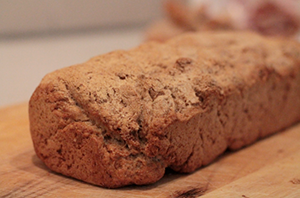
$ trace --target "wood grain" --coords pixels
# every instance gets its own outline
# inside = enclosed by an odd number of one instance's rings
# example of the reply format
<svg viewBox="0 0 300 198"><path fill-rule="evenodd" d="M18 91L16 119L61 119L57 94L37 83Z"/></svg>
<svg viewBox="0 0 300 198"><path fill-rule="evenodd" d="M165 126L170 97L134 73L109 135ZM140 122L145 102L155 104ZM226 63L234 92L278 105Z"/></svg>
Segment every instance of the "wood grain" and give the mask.
<svg viewBox="0 0 300 198"><path fill-rule="evenodd" d="M172 197L176 198L183 197L250 197L300 197L300 124L296 125L286 130L264 139L250 146L236 152L227 152L216 160L213 164L202 168L191 174L179 174L168 170L162 180L154 184L146 186L133 186L117 189L106 189L81 182L52 172L37 158L33 149L29 129L27 108L27 104L21 104L0 109L0 197L117 197Z"/></svg>

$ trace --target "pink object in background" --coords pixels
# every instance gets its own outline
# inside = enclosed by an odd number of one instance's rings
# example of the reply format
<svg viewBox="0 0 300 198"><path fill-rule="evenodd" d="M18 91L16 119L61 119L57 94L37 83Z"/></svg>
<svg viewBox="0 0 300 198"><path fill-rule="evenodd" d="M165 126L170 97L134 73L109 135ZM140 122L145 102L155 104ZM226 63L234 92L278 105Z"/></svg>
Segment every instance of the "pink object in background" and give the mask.
<svg viewBox="0 0 300 198"><path fill-rule="evenodd" d="M300 9L300 0L253 0L249 1L245 0L229 0L227 6L233 22L233 25L238 29L251 29L266 35L272 35L291 36L295 35L299 33L300 25L300 17L299 13Z"/></svg>

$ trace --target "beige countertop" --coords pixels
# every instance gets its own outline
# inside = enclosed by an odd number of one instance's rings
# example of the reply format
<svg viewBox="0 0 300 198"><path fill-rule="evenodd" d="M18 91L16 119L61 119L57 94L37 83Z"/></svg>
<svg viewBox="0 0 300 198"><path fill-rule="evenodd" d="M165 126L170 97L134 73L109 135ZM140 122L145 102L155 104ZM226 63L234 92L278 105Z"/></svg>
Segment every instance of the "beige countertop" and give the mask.
<svg viewBox="0 0 300 198"><path fill-rule="evenodd" d="M295 198L300 196L300 171L299 167L300 161L300 125L297 124L283 131L261 140L250 146L234 152L227 152L212 163L190 174L181 174L169 171L161 180L151 185L139 186L130 186L118 189L107 189L87 184L83 182L57 174L49 170L37 157L34 151L29 131L28 112L28 107L26 103L23 104L0 108L0 197L98 197L113 197L117 198L126 197L139 198L137 197L149 198L154 197L158 198L162 197L177 198L190 197L213 198L217 197L234 198L261 198L265 197L280 198L284 197Z"/></svg>
<svg viewBox="0 0 300 198"><path fill-rule="evenodd" d="M136 28L121 28L117 29L92 31L73 34L69 33L38 36L34 36L19 38L14 38L0 39L0 107L26 101L28 101L32 93L37 86L44 75L57 69L75 64L84 62L94 56L118 49L129 49L136 46L143 41L143 28L134 27Z"/></svg>

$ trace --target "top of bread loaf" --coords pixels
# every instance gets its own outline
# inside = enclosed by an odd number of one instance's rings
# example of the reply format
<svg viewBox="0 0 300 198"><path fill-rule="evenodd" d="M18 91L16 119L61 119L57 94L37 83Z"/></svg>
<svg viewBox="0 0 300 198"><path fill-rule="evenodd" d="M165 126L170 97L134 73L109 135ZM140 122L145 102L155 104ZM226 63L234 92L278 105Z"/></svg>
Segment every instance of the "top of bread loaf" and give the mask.
<svg viewBox="0 0 300 198"><path fill-rule="evenodd" d="M67 96L72 99L76 105L84 108L89 117L102 120L105 124L110 122L109 126L114 126L114 130L129 131L138 130L141 120L145 121L150 129L161 127L163 123L167 125L171 119L185 119L191 117L193 112L204 111L209 97L217 95L219 97L239 87L241 83L251 85L257 79L252 77L259 73L262 80L267 77L269 72L275 70L279 75L293 72L294 61L300 58L297 50L293 50L293 47L299 47L299 43L290 41L289 45L273 39L269 40L250 32L242 34L236 33L235 37L233 33L213 33L209 32L205 34L187 34L171 40L165 44L161 44L149 42L129 51L117 51L94 57L85 63L65 68L49 74L44 78L40 85L52 83L53 87L67 85L60 90L66 90ZM216 93L210 94L212 90Z"/></svg>

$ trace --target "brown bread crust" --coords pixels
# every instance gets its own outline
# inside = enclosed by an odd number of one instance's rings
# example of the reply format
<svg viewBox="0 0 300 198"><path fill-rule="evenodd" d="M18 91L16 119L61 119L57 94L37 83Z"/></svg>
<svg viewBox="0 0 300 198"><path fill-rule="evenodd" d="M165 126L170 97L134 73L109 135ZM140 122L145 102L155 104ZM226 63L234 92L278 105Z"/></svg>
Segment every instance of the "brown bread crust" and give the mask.
<svg viewBox="0 0 300 198"><path fill-rule="evenodd" d="M251 32L206 32L202 33L187 34L177 37L164 44L150 42L128 51L117 51L95 57L85 63L65 68L46 75L31 97L29 106L30 128L34 147L38 157L52 170L103 187L114 188L132 184L142 185L157 182L164 174L165 168L169 167L180 172L191 172L202 166L210 163L228 148L237 149L250 144L261 138L287 127L300 120L300 44L293 41L262 37Z"/></svg>

